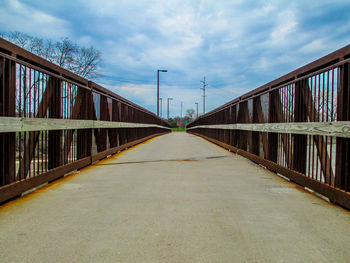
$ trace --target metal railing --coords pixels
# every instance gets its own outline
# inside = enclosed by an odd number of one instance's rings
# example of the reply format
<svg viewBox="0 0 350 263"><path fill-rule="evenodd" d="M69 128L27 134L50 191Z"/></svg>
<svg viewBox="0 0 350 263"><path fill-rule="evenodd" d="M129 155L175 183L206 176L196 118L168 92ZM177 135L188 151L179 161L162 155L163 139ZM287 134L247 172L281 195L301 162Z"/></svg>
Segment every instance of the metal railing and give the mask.
<svg viewBox="0 0 350 263"><path fill-rule="evenodd" d="M78 76L0 38L0 203L16 196L34 187L61 177L65 174L88 165L95 161L134 145L153 137L170 131L169 124L149 111L88 80Z"/></svg>
<svg viewBox="0 0 350 263"><path fill-rule="evenodd" d="M260 87L198 118L188 125L188 132L201 136L225 148L238 153L288 178L292 181L315 191L327 197L332 201L350 209L350 79L350 45L341 49Z"/></svg>

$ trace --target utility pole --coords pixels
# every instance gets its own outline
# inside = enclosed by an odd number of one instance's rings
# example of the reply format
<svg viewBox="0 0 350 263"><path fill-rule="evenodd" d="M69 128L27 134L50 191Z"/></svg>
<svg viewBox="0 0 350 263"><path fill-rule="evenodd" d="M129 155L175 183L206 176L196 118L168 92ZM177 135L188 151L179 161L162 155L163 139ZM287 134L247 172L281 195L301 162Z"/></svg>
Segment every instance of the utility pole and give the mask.
<svg viewBox="0 0 350 263"><path fill-rule="evenodd" d="M170 117L169 105L169 101L174 99L172 98L167 98L167 119L171 118Z"/></svg>
<svg viewBox="0 0 350 263"><path fill-rule="evenodd" d="M182 119L182 114L183 106L183 102L181 100L181 114L180 115Z"/></svg>
<svg viewBox="0 0 350 263"><path fill-rule="evenodd" d="M160 102L160 117L162 117L162 98L159 98Z"/></svg>
<svg viewBox="0 0 350 263"><path fill-rule="evenodd" d="M196 118L198 118L198 102L194 103L196 104Z"/></svg>
<svg viewBox="0 0 350 263"><path fill-rule="evenodd" d="M206 95L205 94L205 89L207 85L208 87L208 84L206 84L205 78L204 76L204 80L199 82L203 83L203 88L201 88L203 91L203 96L202 94L203 98L203 114L205 114L205 99Z"/></svg>
<svg viewBox="0 0 350 263"><path fill-rule="evenodd" d="M157 73L157 116L159 116L159 99L160 101L159 96L159 73L162 72L167 72L167 70L159 70L158 68Z"/></svg>

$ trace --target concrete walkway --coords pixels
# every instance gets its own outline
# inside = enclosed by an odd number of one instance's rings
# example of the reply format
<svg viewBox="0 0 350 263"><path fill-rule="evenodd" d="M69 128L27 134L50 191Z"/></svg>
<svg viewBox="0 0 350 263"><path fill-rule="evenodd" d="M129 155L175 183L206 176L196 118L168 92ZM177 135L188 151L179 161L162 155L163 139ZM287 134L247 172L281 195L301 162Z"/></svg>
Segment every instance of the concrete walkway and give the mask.
<svg viewBox="0 0 350 263"><path fill-rule="evenodd" d="M0 208L0 262L15 262L180 262L338 262L350 262L350 213L328 203L241 157L224 150L200 138L184 133L174 133L154 139L101 162L5 205Z"/></svg>

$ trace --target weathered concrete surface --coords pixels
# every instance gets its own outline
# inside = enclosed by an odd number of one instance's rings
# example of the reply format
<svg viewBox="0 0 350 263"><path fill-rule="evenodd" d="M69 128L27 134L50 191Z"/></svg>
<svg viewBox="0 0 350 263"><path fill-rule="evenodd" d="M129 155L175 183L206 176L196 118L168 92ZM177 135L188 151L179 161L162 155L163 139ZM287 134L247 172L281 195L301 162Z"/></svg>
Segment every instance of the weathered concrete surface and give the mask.
<svg viewBox="0 0 350 263"><path fill-rule="evenodd" d="M131 149L35 192L5 205L0 210L0 262L199 262L350 262L350 213L330 204L284 180L270 172L197 137L183 133L173 133L155 139Z"/></svg>

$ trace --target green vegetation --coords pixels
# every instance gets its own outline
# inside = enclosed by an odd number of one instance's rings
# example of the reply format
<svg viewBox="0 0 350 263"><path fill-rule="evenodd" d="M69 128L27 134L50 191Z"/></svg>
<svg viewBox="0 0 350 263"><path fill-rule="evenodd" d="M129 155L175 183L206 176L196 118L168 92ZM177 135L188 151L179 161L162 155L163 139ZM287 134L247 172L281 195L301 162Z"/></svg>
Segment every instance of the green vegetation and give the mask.
<svg viewBox="0 0 350 263"><path fill-rule="evenodd" d="M178 127L177 122L178 121L172 118L170 118L166 121L168 121L172 129L173 128L177 128Z"/></svg>
<svg viewBox="0 0 350 263"><path fill-rule="evenodd" d="M172 131L175 132L185 132L186 130L186 128L172 128Z"/></svg>

